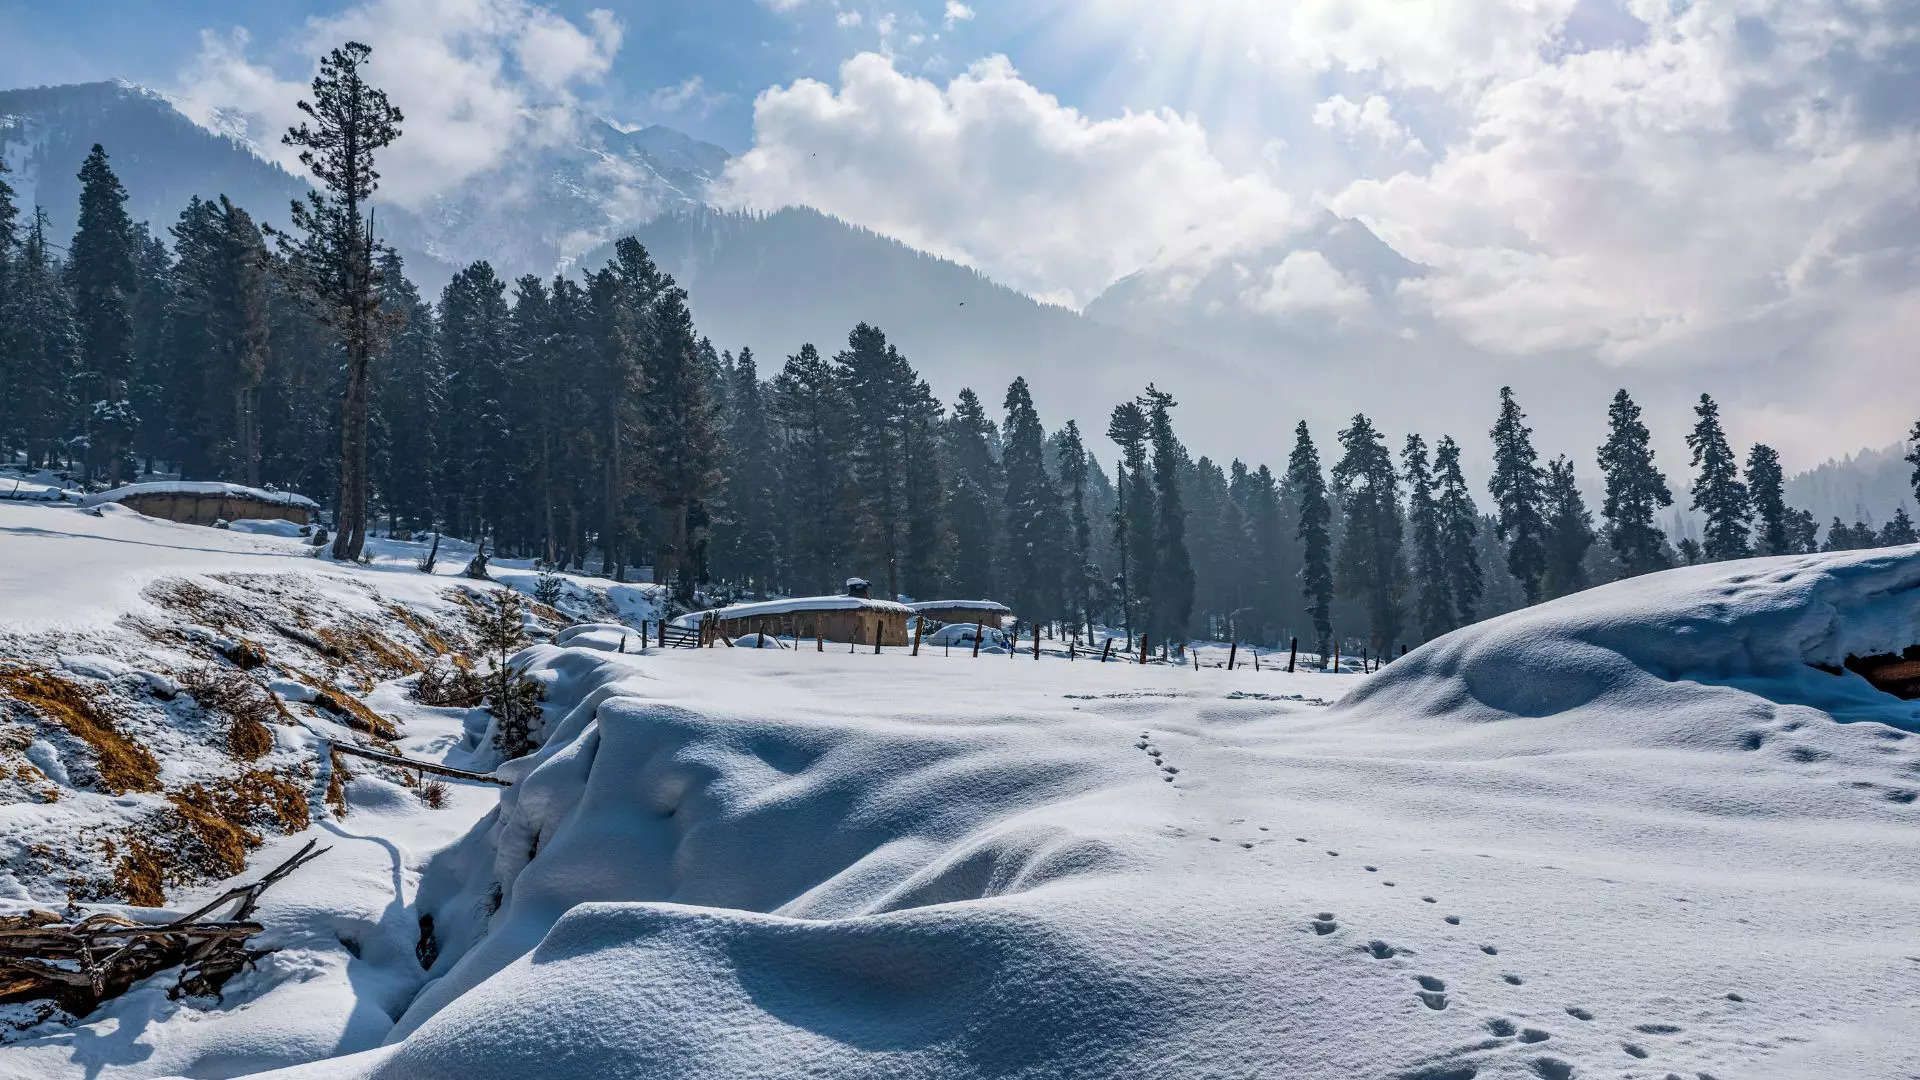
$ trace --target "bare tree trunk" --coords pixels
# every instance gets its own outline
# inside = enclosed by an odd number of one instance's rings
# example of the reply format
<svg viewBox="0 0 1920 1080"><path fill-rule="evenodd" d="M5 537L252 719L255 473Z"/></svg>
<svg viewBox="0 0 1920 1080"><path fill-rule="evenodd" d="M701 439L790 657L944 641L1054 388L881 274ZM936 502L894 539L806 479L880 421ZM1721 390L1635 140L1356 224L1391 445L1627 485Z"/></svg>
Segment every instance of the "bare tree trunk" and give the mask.
<svg viewBox="0 0 1920 1080"><path fill-rule="evenodd" d="M363 551L366 525L366 480L368 404L366 379L368 360L364 341L354 341L350 334L347 380L342 420L342 449L340 479L340 517L332 553L335 560L348 561L357 559Z"/></svg>

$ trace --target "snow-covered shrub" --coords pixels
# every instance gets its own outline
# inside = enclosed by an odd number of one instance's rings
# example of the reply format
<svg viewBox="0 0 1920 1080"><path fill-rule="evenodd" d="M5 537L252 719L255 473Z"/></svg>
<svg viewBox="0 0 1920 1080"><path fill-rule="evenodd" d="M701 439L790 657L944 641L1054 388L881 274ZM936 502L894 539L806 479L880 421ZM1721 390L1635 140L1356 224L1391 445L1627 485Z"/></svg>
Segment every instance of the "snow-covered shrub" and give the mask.
<svg viewBox="0 0 1920 1080"><path fill-rule="evenodd" d="M552 565L543 565L535 581L534 596L536 600L551 607L556 606L564 596L565 580Z"/></svg>

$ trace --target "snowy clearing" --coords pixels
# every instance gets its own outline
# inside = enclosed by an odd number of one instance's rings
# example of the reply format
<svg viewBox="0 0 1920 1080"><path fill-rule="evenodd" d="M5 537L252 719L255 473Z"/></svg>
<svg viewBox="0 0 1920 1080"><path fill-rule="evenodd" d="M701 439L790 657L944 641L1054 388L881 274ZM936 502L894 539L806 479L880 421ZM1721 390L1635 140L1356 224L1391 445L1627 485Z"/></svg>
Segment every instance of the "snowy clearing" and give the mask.
<svg viewBox="0 0 1920 1080"><path fill-rule="evenodd" d="M1920 548L1726 563L1635 579L1467 628L1367 676L1262 670L1123 663L956 650L634 649L611 619L521 654L547 692L544 749L498 769L515 787L452 784L452 805L429 812L398 784L356 780L349 817L271 842L252 857L262 867L314 835L336 849L262 904L272 954L230 986L225 1003L167 1001L162 978L71 1028L45 1024L0 1047L0 1077L230 1076L285 1065L284 1078L1157 1076L1350 1078L1909 1077L1919 1060L1920 706L1811 666L1920 643ZM397 549L360 568L297 559L292 541L71 511L0 507L0 545L40 562L0 559L7 622L23 603L58 623L103 626L150 575L230 571L235 560L399 590L435 586ZM412 704L389 682L367 700L405 723L399 750L462 768L491 767L475 716Z"/></svg>

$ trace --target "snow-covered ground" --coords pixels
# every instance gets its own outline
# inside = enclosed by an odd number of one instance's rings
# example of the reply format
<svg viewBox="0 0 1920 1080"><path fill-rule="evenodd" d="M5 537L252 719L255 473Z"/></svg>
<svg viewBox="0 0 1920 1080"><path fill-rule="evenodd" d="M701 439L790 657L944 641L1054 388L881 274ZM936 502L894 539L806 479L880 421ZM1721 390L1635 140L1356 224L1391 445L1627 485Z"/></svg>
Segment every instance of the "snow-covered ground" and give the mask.
<svg viewBox="0 0 1920 1080"><path fill-rule="evenodd" d="M166 1002L161 979L72 1028L43 1027L0 1049L0 1077L228 1076L306 1060L285 1078L1150 1076L1327 1078L1910 1077L1920 1073L1920 707L1810 666L1920 644L1920 548L1703 566L1624 583L1468 628L1367 676L1260 669L1151 665L945 650L730 649L621 651L617 625L566 635L521 656L547 688L545 748L500 770L514 788L456 785L453 806L428 812L398 786L365 780L345 821L316 818L335 850L264 901L271 954L217 1004ZM234 548L289 540L198 531L186 542L155 523L60 524L119 532L50 549L106 560L105 544L169 541L157 560L284 559L292 572L422 581L402 551L357 569ZM403 749L485 768L468 719L410 704L389 684L372 697L406 722ZM50 607L71 586L97 606L126 601L126 587L48 573L0 580L0 597ZM22 533L0 506L0 565ZM303 840L295 835L263 848L257 866Z"/></svg>

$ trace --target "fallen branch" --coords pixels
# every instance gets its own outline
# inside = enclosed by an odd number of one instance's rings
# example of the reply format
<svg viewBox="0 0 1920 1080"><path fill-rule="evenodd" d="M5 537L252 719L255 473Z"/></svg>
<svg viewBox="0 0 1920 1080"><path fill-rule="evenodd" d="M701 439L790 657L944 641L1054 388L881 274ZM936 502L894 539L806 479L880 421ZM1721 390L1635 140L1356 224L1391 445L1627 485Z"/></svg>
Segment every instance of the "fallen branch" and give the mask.
<svg viewBox="0 0 1920 1080"><path fill-rule="evenodd" d="M489 774L469 771L379 751L370 750L351 744L326 739L330 751L349 754L392 766L454 778L504 786L513 786L511 781Z"/></svg>
<svg viewBox="0 0 1920 1080"><path fill-rule="evenodd" d="M226 981L265 952L246 948L246 940L263 928L249 919L261 893L328 849L317 849L311 840L302 849L255 882L233 888L188 915L161 924L141 923L114 913L97 913L68 925L52 912L33 910L20 915L0 916L0 1003L49 999L73 1016L82 1016L144 979L174 966L183 969L169 996L218 996ZM236 903L224 920L199 921L228 902Z"/></svg>

